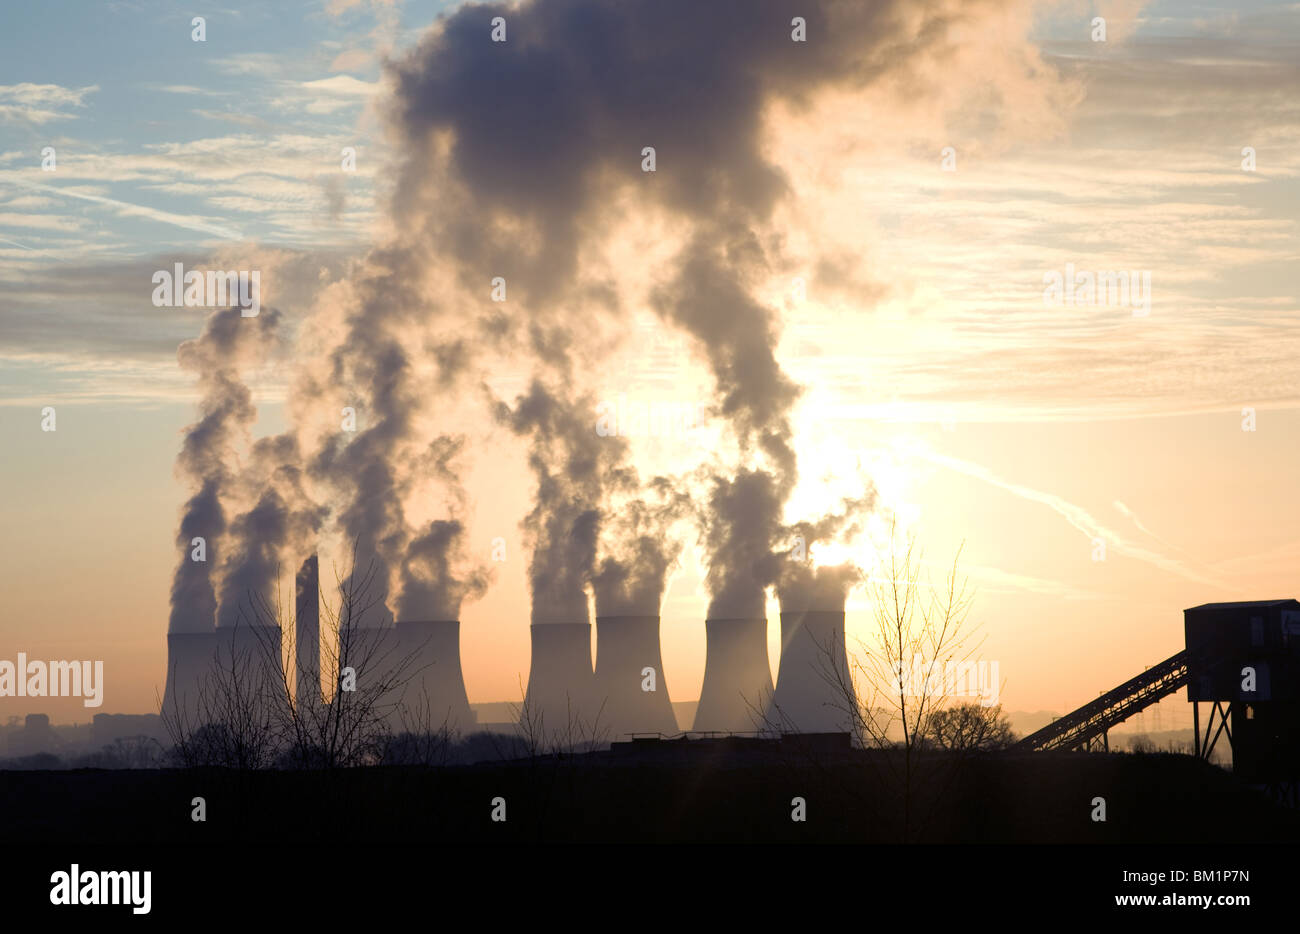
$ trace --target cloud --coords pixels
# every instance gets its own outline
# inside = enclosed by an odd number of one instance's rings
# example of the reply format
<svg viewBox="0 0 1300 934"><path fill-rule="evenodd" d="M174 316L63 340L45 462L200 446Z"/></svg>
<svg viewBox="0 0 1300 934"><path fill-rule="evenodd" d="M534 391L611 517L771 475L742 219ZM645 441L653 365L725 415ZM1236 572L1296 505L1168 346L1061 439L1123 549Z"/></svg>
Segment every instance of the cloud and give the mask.
<svg viewBox="0 0 1300 934"><path fill-rule="evenodd" d="M139 217L230 240L240 240L244 236L237 229L212 223L209 219L191 215L182 215L69 188L16 180L16 184L64 197L68 197L100 204L112 208L120 215Z"/></svg>
<svg viewBox="0 0 1300 934"><path fill-rule="evenodd" d="M14 85L0 85L0 122L27 122L40 125L58 120L73 119L76 115L68 110L84 107L86 96L99 90L98 84L79 88L69 88L52 84L21 83Z"/></svg>
<svg viewBox="0 0 1300 934"><path fill-rule="evenodd" d="M1099 521L1082 508L1053 494L1002 479L980 465L917 447L911 452L919 458L981 481L1025 500L1045 505L1090 539L1100 538L1119 553L1192 581L1229 590L1233 589L1231 585L1215 576L1203 574L1180 561L1136 545Z"/></svg>

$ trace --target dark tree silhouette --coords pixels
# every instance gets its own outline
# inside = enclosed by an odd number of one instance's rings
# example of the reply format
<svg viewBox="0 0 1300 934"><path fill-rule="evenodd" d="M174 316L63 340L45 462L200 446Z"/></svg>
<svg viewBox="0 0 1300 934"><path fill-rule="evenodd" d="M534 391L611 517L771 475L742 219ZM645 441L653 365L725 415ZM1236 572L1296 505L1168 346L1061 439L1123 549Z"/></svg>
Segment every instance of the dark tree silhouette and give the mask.
<svg viewBox="0 0 1300 934"><path fill-rule="evenodd" d="M924 742L937 748L957 752L989 752L1007 748L1015 742L1016 737L1011 728L1009 719L1004 715L1000 705L988 707L973 702L935 711L930 719L927 731L922 738Z"/></svg>
<svg viewBox="0 0 1300 934"><path fill-rule="evenodd" d="M330 769L415 759L426 765L444 761L451 738L445 723L437 724L426 700L403 698L408 684L421 669L415 667L416 652L400 653L391 629L365 628L358 621L374 618L382 608L387 593L378 585L376 562L358 573L354 544L351 566L346 574L335 571L339 601L324 600L321 627L322 672L332 686L329 695L296 691L289 661L297 657L292 613L276 593L274 603L261 594L249 594L234 628L245 625L252 639L223 639L208 677L199 689L193 713L164 711L163 722L172 742L174 758L183 766L225 766L243 770L273 767Z"/></svg>

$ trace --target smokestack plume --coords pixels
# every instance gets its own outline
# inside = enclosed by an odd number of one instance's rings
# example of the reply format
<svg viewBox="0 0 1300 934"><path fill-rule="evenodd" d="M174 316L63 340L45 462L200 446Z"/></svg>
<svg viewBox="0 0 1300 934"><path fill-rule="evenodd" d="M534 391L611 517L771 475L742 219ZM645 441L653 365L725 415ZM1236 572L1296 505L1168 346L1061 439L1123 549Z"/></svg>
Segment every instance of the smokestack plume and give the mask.
<svg viewBox="0 0 1300 934"><path fill-rule="evenodd" d="M526 716L545 719L547 730L566 729L571 721L591 725L597 717L590 646L590 616L587 588L594 574L605 487L627 447L620 439L601 438L594 430L594 401L584 396L576 403L566 398L569 388L552 389L536 378L512 408L498 403L496 418L530 441L529 463L537 482L534 506L522 523L530 551L531 637L533 652L524 706Z"/></svg>
<svg viewBox="0 0 1300 934"><path fill-rule="evenodd" d="M453 565L465 561L463 544L465 529L461 521L453 519L432 521L426 532L409 543L401 569L401 593L398 603L398 620L458 620L463 600L481 598L489 583L487 573L479 567L462 574L456 574Z"/></svg>
<svg viewBox="0 0 1300 934"><path fill-rule="evenodd" d="M530 438L529 464L537 480L534 507L522 523L530 550L529 576L533 625L590 623L587 587L593 575L601 520L600 510L606 479L625 451L626 444L597 436L590 415L594 408L589 399L577 404L569 403L559 392L534 379L527 394L518 398L513 409L501 404L497 408L498 417L516 433Z"/></svg>
<svg viewBox="0 0 1300 934"><path fill-rule="evenodd" d="M200 420L187 428L176 466L177 474L196 490L183 509L177 543L181 552L172 586L169 632L210 632L215 622L216 602L211 569L216 560L218 541L227 528L221 499L231 476L226 465L233 460L235 445L246 435L257 414L251 396L239 373L242 367L256 361L274 340L280 317L276 309L267 309L255 318L242 318L240 308L218 309L209 315L199 338L183 342L178 349L178 364L198 374Z"/></svg>
<svg viewBox="0 0 1300 934"><path fill-rule="evenodd" d="M319 555L313 554L304 561L296 577L295 598L295 637L296 701L299 706L308 709L319 706L322 702L320 666L319 588Z"/></svg>
<svg viewBox="0 0 1300 934"><path fill-rule="evenodd" d="M708 612L709 619L757 618L765 614L765 589L776 582L783 560L771 548L782 532L781 514L784 498L781 490L771 474L761 470L740 470L734 479L714 478L708 506L704 539L709 562L706 583L711 596Z"/></svg>
<svg viewBox="0 0 1300 934"><path fill-rule="evenodd" d="M233 459L235 445L245 437L256 416L250 393L240 375L241 368L256 361L274 345L281 314L270 307L254 318L245 318L236 307L213 310L206 320L199 338L181 343L177 354L180 367L196 372L200 393L199 420L187 428L176 468L178 476L196 490L183 508L177 542L180 552L171 591L163 712L171 721L192 728L201 713L197 706L211 687L209 679L218 648L214 628L217 604L212 572L227 525L221 498L231 478L226 465Z"/></svg>
<svg viewBox="0 0 1300 934"><path fill-rule="evenodd" d="M845 634L845 604L849 590L860 578L860 570L848 564L834 567L789 566L777 590L781 608L782 647L777 684L766 718L768 727L785 732L851 732L856 701L846 655Z"/></svg>
<svg viewBox="0 0 1300 934"><path fill-rule="evenodd" d="M665 284L649 298L660 315L693 335L714 372L719 412L730 420L744 454L767 462L719 484L738 488L715 504L736 507L710 518L713 619L762 617L765 588L776 579L771 558L781 511L797 476L788 415L799 391L776 362L776 315L752 297L781 259L778 239L765 229L789 185L765 155L764 124L771 105L781 99L803 102L822 88L876 80L931 16L894 17L872 5L812 0L798 11L816 40L816 56L791 40L789 6L774 0L688 4L643 0L598 5L579 0L488 7L508 16L514 34L527 37L522 54L481 42L483 6L465 7L448 16L390 71L396 90L392 117L408 156L397 179L394 214L413 239L433 244L469 293L481 295L485 276L501 274L530 321L534 355L565 378L564 389L520 401L514 427L534 440L531 461L539 482L536 508L525 524L533 545L530 572L533 626L583 623L603 500L601 487L581 480L602 473L570 443L567 457L553 444L559 424L531 407L582 409L568 379L575 330L551 327L554 315L582 307L620 312L619 292L598 277L585 277L583 258L600 252L605 234L619 221L608 205L622 203L629 193L685 222L686 241ZM665 158L650 185L629 140L644 140ZM744 511L748 492L759 499L757 519ZM530 153L530 172L519 172L518 153ZM658 606L638 608L638 615L656 615ZM575 41L586 44L575 68ZM590 440L591 427L583 417L580 430Z"/></svg>
<svg viewBox="0 0 1300 934"><path fill-rule="evenodd" d="M682 479L659 476L652 479L642 492L636 471L629 467L618 469L611 485L634 492L631 498L615 502L608 508L602 531L605 541L599 570L591 580L597 616L658 616L669 573L676 565L683 543L674 533L674 525L691 514L692 502Z"/></svg>

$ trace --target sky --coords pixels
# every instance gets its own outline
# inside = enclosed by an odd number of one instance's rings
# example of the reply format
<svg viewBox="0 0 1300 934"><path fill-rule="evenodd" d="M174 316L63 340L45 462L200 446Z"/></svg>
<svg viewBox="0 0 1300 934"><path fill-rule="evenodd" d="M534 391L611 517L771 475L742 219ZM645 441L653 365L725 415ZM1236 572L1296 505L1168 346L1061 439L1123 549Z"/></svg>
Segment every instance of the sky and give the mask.
<svg viewBox="0 0 1300 934"><path fill-rule="evenodd" d="M943 54L898 53L908 64L860 86L849 81L764 100L754 145L785 185L759 229L776 261L751 283L752 296L773 313L776 360L801 390L791 414L800 478L785 507L789 521L820 514L872 484L877 504L855 540L814 547L814 560L874 566L888 539L889 515L923 547L926 567L940 577L956 556L975 593L970 615L982 659L998 661L1004 708L1066 712L1182 648L1181 610L1209 601L1295 597L1300 551L1297 224L1300 208L1300 4L1124 3L948 3ZM459 204L439 187L440 136L432 134L423 175L401 107L400 65L438 52L422 44L451 15L496 15L459 4L337 1L191 10L160 2L52 3L5 8L0 70L0 658L104 659L105 706L93 712L74 700L0 698L0 717L47 711L57 721L158 708L179 515L192 490L176 459L200 397L194 372L178 364L177 346L201 335L206 309L153 305L151 275L173 266L261 269L263 304L283 313L287 349L243 368L256 410L254 438L285 432L311 400L300 377L342 326L337 313L376 245L419 232L408 216L428 203L441 224L453 224ZM570 329L583 340L578 381L594 400L705 413L717 400L706 348L654 309L655 285L690 235L681 214L626 185L601 188L599 247L582 254L582 275L617 284L623 313ZM467 401L430 400L428 424L460 430L466 556L491 570L491 586L461 609L463 666L471 702L518 701L528 669L529 549L521 522L534 503L527 444ZM661 606L664 678L673 700L695 700L704 670L705 549L690 534ZM628 439L638 469L684 474L730 443L723 417L692 430ZM1147 301L1076 304L1048 296L1053 274L1132 271ZM503 398L525 389L534 365L522 346L503 344L482 365L481 382ZM467 290L433 255L418 282L429 302L461 307ZM848 601L849 648L871 636L872 603L862 587ZM440 316L436 340L476 339L468 319ZM406 507L421 522L446 510L423 490ZM774 674L779 652L778 604L768 595L769 653ZM673 185L674 152L663 150L653 182ZM558 171L519 152L518 173ZM573 57L591 59L590 36L574 34ZM632 164L653 140L627 139ZM904 10L889 26L916 39ZM193 41L192 17L202 15L206 41ZM41 430L47 406L56 408L57 430ZM341 169L346 147L355 150L355 172Z"/></svg>

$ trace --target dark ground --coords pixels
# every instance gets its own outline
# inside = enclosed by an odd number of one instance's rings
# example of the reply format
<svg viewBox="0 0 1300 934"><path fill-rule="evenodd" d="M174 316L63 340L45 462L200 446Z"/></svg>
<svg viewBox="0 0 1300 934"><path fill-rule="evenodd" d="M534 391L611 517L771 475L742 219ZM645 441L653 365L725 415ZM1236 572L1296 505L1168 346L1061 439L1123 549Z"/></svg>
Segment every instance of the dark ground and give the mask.
<svg viewBox="0 0 1300 934"><path fill-rule="evenodd" d="M1300 842L1300 812L1279 806L1218 768L1181 755L1037 754L927 760L920 766L910 809L891 770L902 763L888 754L852 752L815 759L787 749L776 755L756 756L724 745L683 756L609 753L441 768L389 767L327 772L238 772L226 770L85 770L0 772L4 843L219 844L326 843L345 832L353 843L696 842L980 843L1159 844ZM206 798L207 821L191 821L192 798ZM807 821L791 821L792 797L805 798ZM496 797L506 799L506 822L490 819ZM1095 797L1105 798L1106 821L1092 820Z"/></svg>

